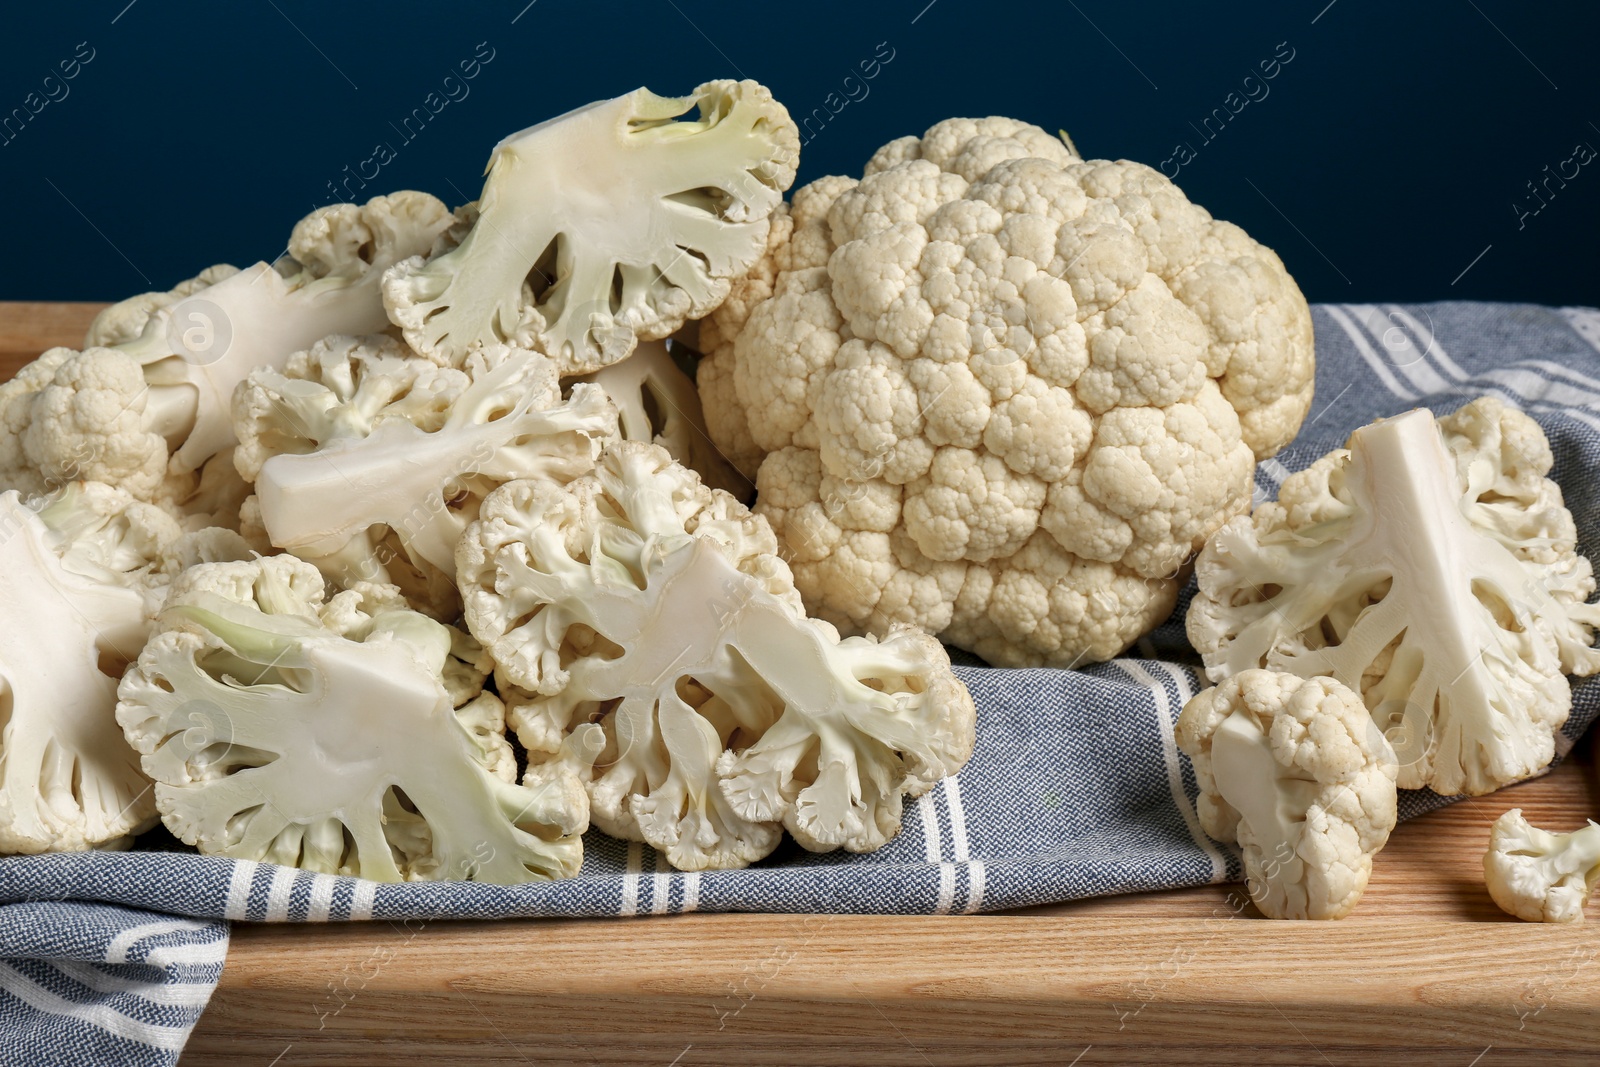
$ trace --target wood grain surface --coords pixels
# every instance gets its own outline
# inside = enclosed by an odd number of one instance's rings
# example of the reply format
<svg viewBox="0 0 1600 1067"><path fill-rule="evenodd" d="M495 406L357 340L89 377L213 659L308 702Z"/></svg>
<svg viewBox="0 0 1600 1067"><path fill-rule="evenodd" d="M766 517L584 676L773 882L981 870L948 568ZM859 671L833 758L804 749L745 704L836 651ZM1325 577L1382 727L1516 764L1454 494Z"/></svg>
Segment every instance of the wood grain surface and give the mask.
<svg viewBox="0 0 1600 1067"><path fill-rule="evenodd" d="M1217 886L1055 905L999 915L944 917L698 915L595 921L236 926L222 983L181 1060L185 1067L422 1064L894 1065L1093 1064L1403 1064L1407 1067L1505 1067L1515 1064L1600 1064L1600 928L1524 925L1501 914L1482 889L1481 858L1492 819L1514 805L1549 829L1571 829L1600 813L1593 752L1586 750L1542 779L1437 812L1397 828L1356 914L1338 923L1285 923L1260 920L1236 886ZM52 344L77 345L98 305L0 304L0 379Z"/></svg>
<svg viewBox="0 0 1600 1067"><path fill-rule="evenodd" d="M8 379L24 364L49 348L59 346L80 347L89 324L95 314L106 305L95 303L0 303L0 380Z"/></svg>

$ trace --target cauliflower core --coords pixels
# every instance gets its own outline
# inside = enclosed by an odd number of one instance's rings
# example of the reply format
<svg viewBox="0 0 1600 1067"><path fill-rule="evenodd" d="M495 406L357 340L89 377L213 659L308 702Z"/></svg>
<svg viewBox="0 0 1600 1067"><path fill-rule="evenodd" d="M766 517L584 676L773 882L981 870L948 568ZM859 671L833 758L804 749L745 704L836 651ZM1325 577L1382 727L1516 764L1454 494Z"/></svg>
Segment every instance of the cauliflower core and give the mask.
<svg viewBox="0 0 1600 1067"><path fill-rule="evenodd" d="M1284 481L1277 501L1228 523L1203 551L1196 565L1199 591L1187 614L1188 634L1214 681L1257 666L1307 677L1328 676L1361 693L1372 716L1400 752L1399 786L1480 795L1536 773L1554 758L1554 735L1570 711L1571 691L1563 675L1600 672L1600 651L1591 647L1600 607L1584 603L1596 588L1590 562L1575 552L1575 527L1557 485L1545 476L1553 463L1547 440L1530 417L1484 397L1439 421L1421 409L1362 428L1340 449Z"/></svg>
<svg viewBox="0 0 1600 1067"><path fill-rule="evenodd" d="M1136 163L1080 160L1061 140L1014 119L950 120L879 150L860 181L830 176L797 191L764 258L704 331L708 352L699 375L710 428L720 448L748 470L760 456L758 510L775 525L809 608L848 631L884 632L891 623L911 623L1002 665L1066 665L1112 657L1167 614L1175 602L1177 572L1221 522L1249 506L1254 462L1291 440L1312 398L1312 330L1308 306L1276 256L1233 225L1215 220L1159 173Z"/></svg>
<svg viewBox="0 0 1600 1067"><path fill-rule="evenodd" d="M1349 914L1364 893L1375 855L1384 845L1397 820L1394 754L1370 721L1358 696L1336 681L1250 669L1196 695L1185 708L1175 728L1178 745L1191 758L1200 790L1196 811L1208 835L1241 846L1250 895L1260 911L1270 918L1337 919Z"/></svg>
<svg viewBox="0 0 1600 1067"><path fill-rule="evenodd" d="M868 851L884 845L899 829L903 794L918 795L963 766L973 746L974 706L938 642L913 629L897 628L884 639L840 638L830 625L805 617L768 525L726 494L709 490L658 447L626 442L608 448L594 476L565 486L519 481L494 492L460 544L458 564L468 623L513 686L513 721L531 754L548 749L569 724L599 721L607 739L589 787L595 824L609 833L651 843L680 869L742 867L770 853L786 828L806 849Z"/></svg>
<svg viewBox="0 0 1600 1067"><path fill-rule="evenodd" d="M660 339L713 310L764 249L770 214L794 178L799 146L798 130L781 105L757 82L713 81L684 98L662 98L642 88L613 100L597 102L508 137L492 153L476 221L454 249L425 262L420 257L394 268L383 283L388 314L416 350L444 364L460 366L472 349L506 343L537 349L556 359L563 373L586 373L629 355L638 339ZM693 106L698 117L680 119Z"/></svg>
<svg viewBox="0 0 1600 1067"><path fill-rule="evenodd" d="M376 880L461 879L506 884L574 876L580 867L588 804L578 776L584 734L568 750L569 759L547 762L516 785L516 761L504 733L504 706L483 688L481 654L470 641L410 609L394 587L367 586L324 600L323 579L314 567L286 555L247 562L194 566L175 585L158 632L121 683L116 716L156 784L155 803L172 833L208 854L265 861Z"/></svg>
<svg viewBox="0 0 1600 1067"><path fill-rule="evenodd" d="M1483 862L1487 887L1496 904L1508 913L1528 922L1583 922L1585 905L1596 884L1600 882L1600 824L1590 821L1587 827L1570 833L1552 833L1529 824L1519 809L1511 809L1495 821Z"/></svg>
<svg viewBox="0 0 1600 1067"><path fill-rule="evenodd" d="M158 508L136 502L121 490L95 483L77 483L29 508L14 490L0 496L0 666L0 853L75 851L113 844L152 825L156 813L150 785L114 719L117 678L149 635L152 600L160 601L165 554L181 537L176 523Z"/></svg>

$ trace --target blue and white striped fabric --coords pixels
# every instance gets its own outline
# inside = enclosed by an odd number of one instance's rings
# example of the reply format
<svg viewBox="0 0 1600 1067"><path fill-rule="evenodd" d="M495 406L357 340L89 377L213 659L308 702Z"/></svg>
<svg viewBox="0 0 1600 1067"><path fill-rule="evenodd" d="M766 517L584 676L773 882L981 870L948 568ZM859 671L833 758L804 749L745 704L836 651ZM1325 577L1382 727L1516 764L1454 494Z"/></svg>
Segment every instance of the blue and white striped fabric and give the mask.
<svg viewBox="0 0 1600 1067"><path fill-rule="evenodd" d="M1237 879L1240 866L1232 851L1206 839L1194 815L1194 776L1173 742L1173 721L1198 684L1182 634L1180 614L1138 644L1135 657L1081 671L960 669L980 709L977 749L965 771L908 807L902 835L877 854L812 856L791 845L754 870L692 874L672 872L647 848L591 836L581 877L562 883L505 888L454 883L385 885L163 851L0 859L0 1060L10 1064L172 1064L221 972L229 920L286 921L636 915L704 911L947 913L998 909L1105 894ZM1338 445L1357 425L1422 404L1444 413L1485 392L1534 413L1552 439L1561 481L1588 556L1600 547L1600 447L1600 311L1460 304L1317 307L1318 398L1298 443L1258 469L1259 497L1270 498L1283 477ZM1577 684L1566 748L1600 711L1599 679ZM1402 814L1415 816L1448 800L1419 792L1403 799Z"/></svg>

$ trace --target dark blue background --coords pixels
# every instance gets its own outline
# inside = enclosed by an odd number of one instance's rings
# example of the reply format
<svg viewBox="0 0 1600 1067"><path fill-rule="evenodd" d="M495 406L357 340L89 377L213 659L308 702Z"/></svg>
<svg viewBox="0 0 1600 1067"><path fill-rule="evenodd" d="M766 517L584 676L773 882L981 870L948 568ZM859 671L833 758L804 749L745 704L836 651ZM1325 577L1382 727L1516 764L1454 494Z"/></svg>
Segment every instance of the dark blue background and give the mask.
<svg viewBox="0 0 1600 1067"><path fill-rule="evenodd" d="M953 115L1007 114L1070 132L1085 155L1134 158L1158 166L1183 141L1198 151L1177 177L1191 198L1277 249L1312 300L1518 299L1550 303L1600 303L1595 257L1600 228L1600 159L1587 165L1536 214L1526 185L1570 157L1578 141L1600 148L1595 51L1600 18L1576 4L1533 6L1498 0L1398 3L1355 0L1160 5L1088 0L1033 4L970 0L771 4L656 0L607 4L552 0L463 3L409 2L99 0L9 10L0 52L0 116L47 88L58 96L1 148L7 253L0 257L0 299L110 299L172 283L217 260L241 264L278 254L296 218L333 198L329 185L386 141L399 152L365 192L423 188L453 205L475 197L487 152L502 135L589 101L645 85L669 95L710 78L741 75L765 81L798 117L844 97L844 79L884 41L895 57L804 147L800 180L858 169L877 144ZM482 43L494 57L408 145L393 128ZM1283 41L1295 56L1209 143L1194 129ZM83 41L95 56L69 83L43 83Z"/></svg>

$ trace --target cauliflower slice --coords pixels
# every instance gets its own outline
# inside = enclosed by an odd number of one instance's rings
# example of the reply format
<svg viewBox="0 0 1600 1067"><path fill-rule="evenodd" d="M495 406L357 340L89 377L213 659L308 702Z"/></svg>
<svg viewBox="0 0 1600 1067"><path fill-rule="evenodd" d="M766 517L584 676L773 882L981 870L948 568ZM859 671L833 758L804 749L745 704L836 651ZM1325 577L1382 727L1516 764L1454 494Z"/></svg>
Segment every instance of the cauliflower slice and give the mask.
<svg viewBox="0 0 1600 1067"><path fill-rule="evenodd" d="M753 486L716 448L707 432L701 401L693 379L680 367L664 341L651 341L640 344L632 355L578 380L597 383L619 410L620 434L622 439L662 445L676 461L696 471L709 487L726 491L745 501L752 495Z"/></svg>
<svg viewBox="0 0 1600 1067"><path fill-rule="evenodd" d="M580 868L588 807L578 771L598 746L594 730L575 735L563 761L554 761L518 785L499 699L483 690L481 654L465 636L410 610L394 587L362 586L326 599L318 570L290 556L195 566L175 585L156 634L118 688L117 719L154 780L156 805L172 833L207 854L266 861L381 881L459 879L506 884L573 876Z"/></svg>
<svg viewBox="0 0 1600 1067"><path fill-rule="evenodd" d="M1492 898L1502 910L1528 922L1583 922L1585 903L1600 879L1600 825L1591 820L1586 827L1570 833L1552 833L1531 825L1517 808L1501 814L1492 827L1489 847L1483 859L1486 884Z"/></svg>
<svg viewBox="0 0 1600 1067"><path fill-rule="evenodd" d="M458 367L474 348L509 343L545 352L568 374L589 372L628 356L638 339L660 339L716 308L728 294L732 280L748 269L764 251L771 215L794 178L799 146L798 128L767 89L753 81L713 81L684 98L662 98L642 88L613 100L597 102L508 137L492 153L476 223L453 250L429 260L413 259L388 272L383 295L391 317L417 352ZM693 106L698 118L678 120Z"/></svg>
<svg viewBox="0 0 1600 1067"><path fill-rule="evenodd" d="M0 496L0 603L8 614L0 628L0 705L5 712L0 741L0 853L33 853L111 847L154 823L155 804L135 753L126 744L114 718L117 678L143 646L167 579L166 554L179 540L182 531L166 513L108 485L85 482L26 504L15 490Z"/></svg>
<svg viewBox="0 0 1600 1067"><path fill-rule="evenodd" d="M529 751L548 750L566 724L599 720L608 740L589 786L595 823L608 833L649 842L681 869L745 866L777 846L780 822L807 849L867 851L880 847L899 830L902 794L918 795L962 767L973 745L974 705L938 643L915 631L895 630L883 641L839 637L831 626L805 616L769 527L726 494L710 490L659 447L624 441L607 449L594 476L562 488L548 483L514 482L492 494L459 546L458 569L468 624L511 683L522 688L515 715Z"/></svg>
<svg viewBox="0 0 1600 1067"><path fill-rule="evenodd" d="M1375 854L1382 849L1397 820L1394 752L1373 726L1358 695L1331 678L1310 678L1250 669L1196 695L1185 707L1174 730L1179 747L1191 758L1200 792L1196 811L1208 835L1241 846L1250 895L1260 911L1270 918L1335 919L1347 916L1364 894Z"/></svg>
<svg viewBox="0 0 1600 1067"><path fill-rule="evenodd" d="M1539 772L1555 757L1554 735L1570 712L1571 689L1562 675L1600 672L1600 651L1591 647L1600 607L1584 603L1596 587L1589 561L1576 553L1574 523L1548 473L1553 459L1543 434L1528 416L1485 396L1438 422L1424 409L1362 427L1339 449L1283 482L1278 501L1228 523L1207 545L1196 566L1199 589L1187 616L1188 634L1215 682L1254 667L1334 678L1361 693L1374 719L1401 751L1400 787L1429 787L1443 795L1485 793Z"/></svg>
<svg viewBox="0 0 1600 1067"><path fill-rule="evenodd" d="M475 354L469 372L439 367L408 352L391 338L334 336L293 357L283 373L264 368L253 373L236 395L236 422L243 441L237 453L241 473L255 481L260 520L272 544L314 562L336 580L396 581L438 617L451 618L458 608L453 582L455 544L484 496L504 482L520 478L572 479L590 472L603 442L616 434L616 412L598 386L579 383L562 402L552 363L536 353L504 349Z"/></svg>
<svg viewBox="0 0 1600 1067"><path fill-rule="evenodd" d="M376 332L388 327L378 289L382 273L391 263L428 250L453 219L442 203L423 193L399 192L361 205L333 205L319 210L297 225L290 247L311 256L310 266L286 258L275 267L262 262L233 273L215 268L173 291L190 290L181 299L133 306L89 331L91 339L122 337L141 313L147 315L139 335L110 347L91 347L80 353L56 349L40 358L49 373L23 373L24 384L0 393L0 476L19 488L53 487L82 477L122 485L144 501L164 500L177 509L195 489L196 473L235 444L230 402L234 388L258 367L281 367L289 355L330 334ZM359 220L364 243L353 249L325 235L334 219ZM215 284L195 287L210 276Z"/></svg>

